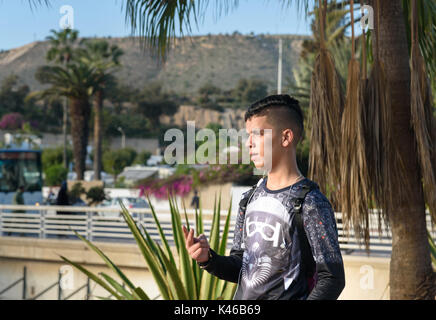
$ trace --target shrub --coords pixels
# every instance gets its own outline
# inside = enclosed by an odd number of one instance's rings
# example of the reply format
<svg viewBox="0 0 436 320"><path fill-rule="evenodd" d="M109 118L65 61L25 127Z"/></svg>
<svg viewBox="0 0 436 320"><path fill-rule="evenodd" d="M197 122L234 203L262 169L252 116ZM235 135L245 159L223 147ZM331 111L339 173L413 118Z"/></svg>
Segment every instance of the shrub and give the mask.
<svg viewBox="0 0 436 320"><path fill-rule="evenodd" d="M61 185L62 182L66 180L67 176L68 170L61 165L60 164L56 164L49 167L45 170L45 184L51 186L57 185Z"/></svg>
<svg viewBox="0 0 436 320"><path fill-rule="evenodd" d="M96 204L102 202L102 201L107 199L106 195L104 191L104 188L99 186L94 186L96 187L91 187L86 193L86 199L90 199L89 204L90 205Z"/></svg>
<svg viewBox="0 0 436 320"><path fill-rule="evenodd" d="M0 125L0 129L7 130L14 130L21 129L24 122L24 120L23 116L19 113L15 112L16 113L10 113L6 114L1 118Z"/></svg>
<svg viewBox="0 0 436 320"><path fill-rule="evenodd" d="M142 225L134 221L127 209L120 203L122 209L121 213L132 234L145 261L159 289L161 297L165 300L210 300L214 299L231 300L236 290L236 284L219 279L201 269L195 261L190 257L186 248L182 227L182 214L175 203L175 199L171 195L169 199L173 234L177 256L171 248L153 206L151 205L152 214L160 237L160 242L152 239L148 230ZM112 260L91 242L75 232L78 237L86 243L88 247L98 254L118 279L114 278L103 272L96 274L87 269L82 265L62 256L60 258L77 269L103 288L117 300L151 300L143 289L132 282ZM225 255L230 224L231 208L231 201L227 214L222 235L220 231L220 217L221 199L215 199L215 204L209 237L210 247L220 255ZM205 232L203 222L202 209L197 213L196 211L194 225L198 235ZM190 229L190 223L185 211L186 228ZM147 201L151 204L149 197Z"/></svg>
<svg viewBox="0 0 436 320"><path fill-rule="evenodd" d="M150 157L151 157L152 153L148 151L142 151L137 155L134 163L137 164L143 165L147 165L147 162Z"/></svg>
<svg viewBox="0 0 436 320"><path fill-rule="evenodd" d="M42 165L44 170L54 165L59 165L63 164L63 146L59 146L61 147L51 148L47 148L43 150L42 155ZM67 159L70 160L72 159L72 149L69 147L67 147ZM70 162L69 160L68 163Z"/></svg>
<svg viewBox="0 0 436 320"><path fill-rule="evenodd" d="M75 202L79 199L81 195L85 193L85 190L81 183L79 182L80 183L75 183L69 192L69 196L70 200L74 203Z"/></svg>

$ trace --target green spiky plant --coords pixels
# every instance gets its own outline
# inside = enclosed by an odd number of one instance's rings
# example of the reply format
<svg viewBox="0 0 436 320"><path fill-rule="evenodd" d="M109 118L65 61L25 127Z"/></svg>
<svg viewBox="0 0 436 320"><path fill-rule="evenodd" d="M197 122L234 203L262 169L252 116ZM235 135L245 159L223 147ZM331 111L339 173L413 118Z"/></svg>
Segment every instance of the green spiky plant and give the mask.
<svg viewBox="0 0 436 320"><path fill-rule="evenodd" d="M169 194L169 201L174 242L178 258L173 254L153 206L147 197L156 226L158 232L160 236L161 244L154 240L143 226L138 226L124 205L120 202L122 215L130 230L155 281L161 296L164 300L212 300L219 299L228 300L232 299L236 288L236 284L219 279L202 270L189 255L185 245L185 239L183 234L181 213L173 196ZM119 282L102 271L97 275L91 272L81 265L61 256L63 260L80 271L107 291L110 295L119 300L146 300L150 299L143 289L133 284L121 270L97 247L76 232L74 233L100 256L109 268L119 277ZM220 221L221 193L217 202L215 195L212 223L210 233L210 247L221 255L225 254L230 223L231 205L229 207L222 236L220 238ZM195 210L195 227L198 234L204 233L203 214L200 206L199 211ZM185 207L184 210L184 217L188 231L190 226Z"/></svg>
<svg viewBox="0 0 436 320"><path fill-rule="evenodd" d="M429 231L427 231L428 236L429 246L430 246L431 258L434 269L436 269L436 244L431 235Z"/></svg>

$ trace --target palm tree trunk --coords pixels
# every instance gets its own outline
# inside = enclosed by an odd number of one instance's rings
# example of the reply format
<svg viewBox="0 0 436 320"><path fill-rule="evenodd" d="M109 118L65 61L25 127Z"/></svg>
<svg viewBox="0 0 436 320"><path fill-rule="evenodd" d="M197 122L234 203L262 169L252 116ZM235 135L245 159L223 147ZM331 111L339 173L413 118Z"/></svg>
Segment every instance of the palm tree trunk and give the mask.
<svg viewBox="0 0 436 320"><path fill-rule="evenodd" d="M102 166L101 159L101 146L102 142L101 139L102 137L101 132L102 128L101 127L101 123L103 99L103 91L98 91L95 96L94 105L94 157L93 162L94 176L94 180L101 180L101 170Z"/></svg>
<svg viewBox="0 0 436 320"><path fill-rule="evenodd" d="M63 137L64 141L63 152L63 164L66 169L68 169L68 162L69 162L67 158L67 133L68 113L68 98L66 98L63 107Z"/></svg>
<svg viewBox="0 0 436 320"><path fill-rule="evenodd" d="M385 64L385 70L388 84L391 89L391 95L393 122L393 133L405 170L405 179L404 183L391 186L391 191L395 196L393 212L389 217L389 222L392 234L392 253L390 267L390 299L434 299L434 291L433 274L426 231L424 198L414 134L411 128L410 96L410 74L408 44L402 9L400 0L381 1L379 1L380 9L380 23L379 27L380 41L380 58ZM410 185L412 193L407 195L405 185Z"/></svg>
<svg viewBox="0 0 436 320"><path fill-rule="evenodd" d="M73 146L74 168L77 175L77 180L83 180L84 176L86 156L87 154L87 147L89 132L89 125L88 121L90 113L90 108L88 100L86 99L71 98L70 103L71 134L73 142Z"/></svg>

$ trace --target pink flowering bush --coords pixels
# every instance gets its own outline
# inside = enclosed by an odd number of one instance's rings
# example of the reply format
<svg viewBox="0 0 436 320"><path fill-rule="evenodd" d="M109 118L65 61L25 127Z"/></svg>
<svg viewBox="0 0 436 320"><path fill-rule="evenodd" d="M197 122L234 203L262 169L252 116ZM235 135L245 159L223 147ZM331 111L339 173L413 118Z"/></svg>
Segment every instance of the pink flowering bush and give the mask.
<svg viewBox="0 0 436 320"><path fill-rule="evenodd" d="M175 176L165 179L146 179L149 181L145 181L139 186L140 192L140 196L149 195L154 195L158 199L168 199L169 194L175 195L183 197L189 193L192 189L193 179L189 176Z"/></svg>
<svg viewBox="0 0 436 320"><path fill-rule="evenodd" d="M19 113L10 113L3 115L3 116L0 121L0 129L7 130L14 130L21 129L23 125L24 121L24 120L23 116Z"/></svg>
<svg viewBox="0 0 436 320"><path fill-rule="evenodd" d="M158 199L168 199L169 194L177 195L183 197L190 193L192 189L211 184L220 184L230 182L246 185L253 184L256 179L252 174L253 170L253 166L251 165L233 164L235 165L227 164L225 165L211 165L207 169L199 170L192 168L185 168L171 176L164 179L148 178L141 181L138 185L141 197L147 195L153 195Z"/></svg>

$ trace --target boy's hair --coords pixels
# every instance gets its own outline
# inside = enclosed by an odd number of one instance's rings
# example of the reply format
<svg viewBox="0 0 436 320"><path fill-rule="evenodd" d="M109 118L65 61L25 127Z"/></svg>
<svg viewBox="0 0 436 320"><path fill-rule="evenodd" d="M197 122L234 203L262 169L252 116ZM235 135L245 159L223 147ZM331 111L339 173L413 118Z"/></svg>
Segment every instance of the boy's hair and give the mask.
<svg viewBox="0 0 436 320"><path fill-rule="evenodd" d="M299 101L286 94L280 95L271 95L252 104L245 113L245 122L254 116L261 116L266 115L270 121L272 125L276 126L279 130L283 130L289 128L292 130L295 136L295 145L302 139L304 132L304 118L303 113L299 105Z"/></svg>

